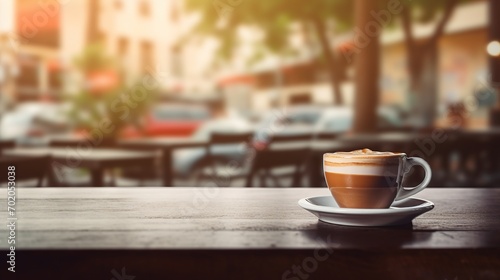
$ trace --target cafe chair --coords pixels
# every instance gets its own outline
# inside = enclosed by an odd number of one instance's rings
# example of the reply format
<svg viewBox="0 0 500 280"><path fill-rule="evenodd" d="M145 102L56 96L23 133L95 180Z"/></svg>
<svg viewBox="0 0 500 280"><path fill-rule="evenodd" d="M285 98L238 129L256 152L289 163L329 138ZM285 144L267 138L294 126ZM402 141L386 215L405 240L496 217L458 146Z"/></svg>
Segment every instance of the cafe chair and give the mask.
<svg viewBox="0 0 500 280"><path fill-rule="evenodd" d="M253 138L253 134L249 132L244 132L226 133L216 132L211 134L209 142L205 149L206 153L204 158L197 165L195 178L196 184L200 185L202 181L211 181L220 186L229 186L233 180L246 178L249 171L249 162L248 160L251 150L249 145Z"/></svg>
<svg viewBox="0 0 500 280"><path fill-rule="evenodd" d="M37 157L0 157L0 170L5 173L0 178L0 183L15 182L16 186L32 186L41 187L43 184L45 178L47 177L50 164L51 164L51 160L50 156L41 156ZM36 180L36 185L31 185L31 183L25 183L23 182L29 180ZM14 167L13 174L7 173L10 167Z"/></svg>
<svg viewBox="0 0 500 280"><path fill-rule="evenodd" d="M310 154L310 140L308 138L301 141L294 141L290 140L280 141L275 139L265 147L255 149L255 154L246 182L246 187L254 187L254 177L258 176L260 179L260 187L267 187L267 183L270 179L276 187L282 187L282 179L291 179L291 186L295 187L300 185L305 174L304 170Z"/></svg>
<svg viewBox="0 0 500 280"><path fill-rule="evenodd" d="M309 161L310 155L309 150L304 153L308 155L303 158L304 162L298 169L293 165L278 167L272 169L264 171L264 176L260 177L261 181L266 185L266 177L271 179L274 182L275 186L281 186L280 179L292 178L298 182L293 181L294 186L300 184L299 180L301 180L305 173L308 166L304 161ZM280 145L278 143L296 143L292 145L303 147L301 145L309 145L316 135L311 132L292 134L280 134L274 135L271 139L270 144Z"/></svg>

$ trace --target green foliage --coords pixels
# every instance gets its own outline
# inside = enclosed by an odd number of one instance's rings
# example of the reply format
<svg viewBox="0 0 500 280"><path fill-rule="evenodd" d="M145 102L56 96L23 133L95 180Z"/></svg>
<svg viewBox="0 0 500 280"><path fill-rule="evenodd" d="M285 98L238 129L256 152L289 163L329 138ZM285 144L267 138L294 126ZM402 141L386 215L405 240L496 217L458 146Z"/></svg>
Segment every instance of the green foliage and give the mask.
<svg viewBox="0 0 500 280"><path fill-rule="evenodd" d="M419 22L425 23L433 21L437 19L448 4L449 0L420 0L416 1L400 1L406 7L412 9L412 16L414 21ZM457 0L458 4L466 2L478 1L476 0Z"/></svg>
<svg viewBox="0 0 500 280"><path fill-rule="evenodd" d="M195 30L195 34L215 37L221 42L220 55L224 58L231 57L237 44L237 32L239 27L243 26L256 27L265 32L264 46L268 51L285 53L288 49L288 41L292 23L309 23L314 19L325 21L334 19L343 24L338 24L339 28L351 27L353 18L352 1L336 0L317 0L311 1L289 0L256 1L242 0L238 1L232 0L219 0L211 1L187 0L187 8L201 13L201 19Z"/></svg>
<svg viewBox="0 0 500 280"><path fill-rule="evenodd" d="M68 113L71 121L75 127L89 131L95 128L99 128L103 120L110 121L114 129L107 137L112 138L116 137L123 127L129 125L140 126L139 120L146 114L151 106L158 96L156 91L147 90L142 84L138 83L131 87L121 87L98 96L84 89L76 94L68 95L66 99L72 106ZM146 98L134 99L135 91L144 91Z"/></svg>
<svg viewBox="0 0 500 280"><path fill-rule="evenodd" d="M145 115L158 96L157 90L138 82L129 87L121 78L118 85L110 89L103 92L94 92L85 87L85 83L81 86L81 90L76 93L66 94L66 100L72 105L68 113L71 121L76 128L88 131L95 129L101 129L103 120L107 122L113 127L112 131L105 135L106 138L116 138L123 128L128 125L140 126L139 120ZM117 73L120 71L113 64L114 59L106 54L100 45L90 45L75 61L76 65L85 79L87 73L103 70L109 71L111 69ZM154 77L149 77L149 79L154 79Z"/></svg>
<svg viewBox="0 0 500 280"><path fill-rule="evenodd" d="M114 59L106 55L103 46L100 44L91 44L84 49L82 53L74 59L74 63L76 67L80 70L84 72L114 68L115 63Z"/></svg>
<svg viewBox="0 0 500 280"><path fill-rule="evenodd" d="M270 51L277 52L285 51L288 47L287 40L291 31L290 24L295 23L307 23L312 20L331 21L335 22L335 31L340 32L351 30L354 23L354 0L315 0L311 1L295 0L269 0L261 1L239 0L186 0L187 9L201 13L201 19L195 30L194 34L215 37L221 42L220 55L224 58L231 57L237 43L236 33L241 26L251 26L256 27L265 32L264 46ZM450 0L416 0L412 1L400 1L406 8L410 8L413 20L424 23L437 19ZM366 0L370 1L378 1L381 9L386 8L389 0ZM458 0L459 3L475 0ZM393 20L393 25L398 22Z"/></svg>

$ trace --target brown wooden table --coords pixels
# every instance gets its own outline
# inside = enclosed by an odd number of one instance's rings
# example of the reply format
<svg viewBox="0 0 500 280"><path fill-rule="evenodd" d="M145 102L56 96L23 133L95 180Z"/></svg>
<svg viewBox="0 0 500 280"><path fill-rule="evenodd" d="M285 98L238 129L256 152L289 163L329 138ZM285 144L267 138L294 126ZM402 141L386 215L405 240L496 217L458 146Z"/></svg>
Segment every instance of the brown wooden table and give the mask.
<svg viewBox="0 0 500 280"><path fill-rule="evenodd" d="M16 148L4 150L3 155L8 156L22 157L41 156L47 155L51 157L53 162L63 166L74 168L88 168L91 173L91 182L92 186L100 187L104 185L104 171L106 168L129 167L137 167L152 168L155 156L152 152L142 152L113 149L105 149L91 148L87 150L56 148Z"/></svg>
<svg viewBox="0 0 500 280"><path fill-rule="evenodd" d="M206 147L210 142L189 138L170 137L166 138L143 138L139 139L123 140L118 143L121 148L141 150L162 150L162 164L161 169L163 176L162 180L163 182L163 186L169 187L173 185L173 151L177 149L189 148Z"/></svg>
<svg viewBox="0 0 500 280"><path fill-rule="evenodd" d="M3 150L15 147L15 140L11 139L8 139L0 138L0 155L2 155Z"/></svg>
<svg viewBox="0 0 500 280"><path fill-rule="evenodd" d="M86 188L64 189L59 188L27 189L17 189L18 223L16 250L18 275L23 275L23 279L49 279L113 279L112 271L124 272L139 279L500 279L500 189L427 189L416 196L435 202L435 209L419 217L411 225L385 228L360 228L331 225L320 222L315 217L298 206L297 201L304 197L329 194L328 189L294 188L287 189L279 188L250 189L240 188ZM0 248L4 257L7 250L7 227L0 227ZM6 207L1 207L2 218L6 219ZM1 201L6 201L7 191L0 194Z"/></svg>

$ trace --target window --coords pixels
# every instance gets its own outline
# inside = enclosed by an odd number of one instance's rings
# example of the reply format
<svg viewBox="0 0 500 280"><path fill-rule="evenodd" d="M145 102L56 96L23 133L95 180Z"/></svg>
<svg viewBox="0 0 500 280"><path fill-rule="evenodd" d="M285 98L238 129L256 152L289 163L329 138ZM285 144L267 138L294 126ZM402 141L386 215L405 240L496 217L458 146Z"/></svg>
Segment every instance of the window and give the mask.
<svg viewBox="0 0 500 280"><path fill-rule="evenodd" d="M115 0L114 4L114 8L117 10L121 10L123 8L123 4L121 0Z"/></svg>
<svg viewBox="0 0 500 280"><path fill-rule="evenodd" d="M151 13L150 3L148 1L144 0L142 0L139 4L139 12L142 16L147 17L149 17Z"/></svg>
<svg viewBox="0 0 500 280"><path fill-rule="evenodd" d="M170 17L172 22L174 23L178 22L179 18L179 13L177 5L173 2L171 7L170 10Z"/></svg>
<svg viewBox="0 0 500 280"><path fill-rule="evenodd" d="M145 41L143 41L140 46L141 52L141 58L142 72L147 73L148 66L149 67L153 67L154 65L153 50L153 46L151 42Z"/></svg>
<svg viewBox="0 0 500 280"><path fill-rule="evenodd" d="M118 41L117 52L119 57L123 59L124 58L127 56L128 51L129 47L129 43L128 39L124 38L119 38Z"/></svg>

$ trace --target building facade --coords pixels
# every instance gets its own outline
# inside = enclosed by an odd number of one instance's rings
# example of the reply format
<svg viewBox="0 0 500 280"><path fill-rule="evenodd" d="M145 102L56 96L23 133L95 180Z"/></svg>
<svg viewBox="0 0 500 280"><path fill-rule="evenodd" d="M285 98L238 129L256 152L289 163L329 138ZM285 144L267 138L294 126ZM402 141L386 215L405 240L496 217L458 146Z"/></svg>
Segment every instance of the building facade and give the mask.
<svg viewBox="0 0 500 280"><path fill-rule="evenodd" d="M185 13L182 0L114 0L110 1L94 0L49 0L45 1L29 0L1 0L0 34L15 45L12 55L18 68L19 75L15 78L15 87L8 90L9 98L16 101L47 99L58 99L63 93L73 91L76 83L64 84L67 80L72 81L76 79L67 79L74 71L74 59L90 44L94 42L89 38L93 35L103 46L105 51L117 60L126 77L126 81L135 81L145 74L155 75L159 79L162 92L190 92L194 88L203 88L207 86L205 77L207 64L202 46L192 46L180 42L194 23L194 19Z"/></svg>

